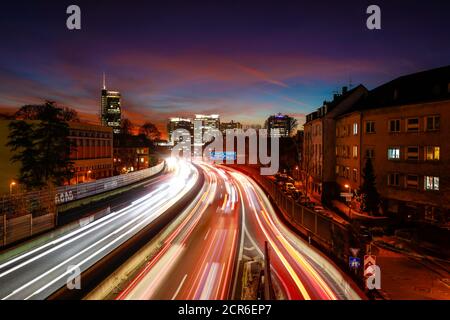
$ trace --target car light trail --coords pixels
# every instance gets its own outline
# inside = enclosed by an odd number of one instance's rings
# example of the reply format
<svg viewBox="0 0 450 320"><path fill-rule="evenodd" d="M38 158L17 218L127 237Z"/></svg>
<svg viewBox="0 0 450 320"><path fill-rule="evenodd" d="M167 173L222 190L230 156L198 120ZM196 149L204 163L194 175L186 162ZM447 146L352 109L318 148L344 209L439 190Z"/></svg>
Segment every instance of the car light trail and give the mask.
<svg viewBox="0 0 450 320"><path fill-rule="evenodd" d="M157 179L159 185L156 189L122 209L112 213L57 238L41 245L7 261L0 265L0 280L2 284L0 291L0 299L43 299L64 285L67 278L71 271L67 266L78 266L83 271L121 245L170 208L192 189L199 177L199 173L192 164L183 161L173 160L170 168L172 172Z"/></svg>

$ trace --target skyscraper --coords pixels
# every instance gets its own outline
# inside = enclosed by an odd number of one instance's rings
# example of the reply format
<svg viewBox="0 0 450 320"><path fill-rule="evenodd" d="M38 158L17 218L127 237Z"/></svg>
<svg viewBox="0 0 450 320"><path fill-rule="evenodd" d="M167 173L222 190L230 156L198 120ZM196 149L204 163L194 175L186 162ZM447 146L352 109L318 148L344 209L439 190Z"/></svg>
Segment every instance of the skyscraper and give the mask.
<svg viewBox="0 0 450 320"><path fill-rule="evenodd" d="M121 119L121 96L120 92L116 91L111 91L106 89L105 76L103 73L103 85L101 97L101 124L104 126L113 127L113 133L116 134L120 133Z"/></svg>

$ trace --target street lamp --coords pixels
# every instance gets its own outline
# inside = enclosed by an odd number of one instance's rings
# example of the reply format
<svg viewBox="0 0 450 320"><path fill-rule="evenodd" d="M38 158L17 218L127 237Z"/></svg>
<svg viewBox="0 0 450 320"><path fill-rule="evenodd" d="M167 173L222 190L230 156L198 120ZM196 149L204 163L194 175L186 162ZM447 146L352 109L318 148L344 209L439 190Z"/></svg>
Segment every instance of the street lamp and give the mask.
<svg viewBox="0 0 450 320"><path fill-rule="evenodd" d="M350 200L347 200L349 209L349 214L348 214L350 218L352 218L351 215L351 198L349 197L346 198ZM350 195L351 191L350 186L349 184L345 184L344 188L345 187L347 190L348 188L348 192Z"/></svg>
<svg viewBox="0 0 450 320"><path fill-rule="evenodd" d="M13 180L10 184L10 196L12 193L12 189L16 184L15 180L14 182Z"/></svg>

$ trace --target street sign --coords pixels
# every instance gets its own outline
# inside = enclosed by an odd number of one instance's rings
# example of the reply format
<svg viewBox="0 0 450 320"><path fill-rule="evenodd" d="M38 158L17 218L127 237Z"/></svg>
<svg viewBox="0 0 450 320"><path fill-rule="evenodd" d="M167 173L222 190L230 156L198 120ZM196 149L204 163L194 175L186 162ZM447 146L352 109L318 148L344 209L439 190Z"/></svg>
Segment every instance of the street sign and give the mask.
<svg viewBox="0 0 450 320"><path fill-rule="evenodd" d="M357 257L360 250L359 248L350 248L350 252L352 253L352 256Z"/></svg>
<svg viewBox="0 0 450 320"><path fill-rule="evenodd" d="M351 193L346 193L344 192L339 194L341 195L339 196L344 197L351 197L354 195Z"/></svg>
<svg viewBox="0 0 450 320"><path fill-rule="evenodd" d="M376 265L376 256L374 255L365 255L364 258L364 270L365 276L368 269L371 265Z"/></svg>
<svg viewBox="0 0 450 320"><path fill-rule="evenodd" d="M359 268L361 263L360 258L354 257L349 257L349 264L350 268L354 269L358 269Z"/></svg>

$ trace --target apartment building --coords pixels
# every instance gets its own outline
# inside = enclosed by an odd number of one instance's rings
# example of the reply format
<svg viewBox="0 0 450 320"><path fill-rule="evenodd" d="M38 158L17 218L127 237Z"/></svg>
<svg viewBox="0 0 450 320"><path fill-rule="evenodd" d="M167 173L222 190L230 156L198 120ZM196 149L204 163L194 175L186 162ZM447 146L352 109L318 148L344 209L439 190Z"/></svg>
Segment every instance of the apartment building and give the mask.
<svg viewBox="0 0 450 320"><path fill-rule="evenodd" d="M371 158L375 171L377 188L383 200L382 207L384 211L410 219L421 219L437 222L445 222L448 218L450 203L450 131L450 66L400 77L371 91L367 97L338 119L336 125L336 181L340 190L345 190L347 184L353 189L358 189L362 182L361 172L367 158Z"/></svg>
<svg viewBox="0 0 450 320"><path fill-rule="evenodd" d="M360 85L349 91L344 87L341 94L335 94L331 102L325 101L322 106L312 113L306 116L306 122L304 125L304 144L303 169L306 180L306 185L310 194L321 198L322 202L326 203L337 196L336 179L336 119L349 110L367 94L367 90L364 86Z"/></svg>

